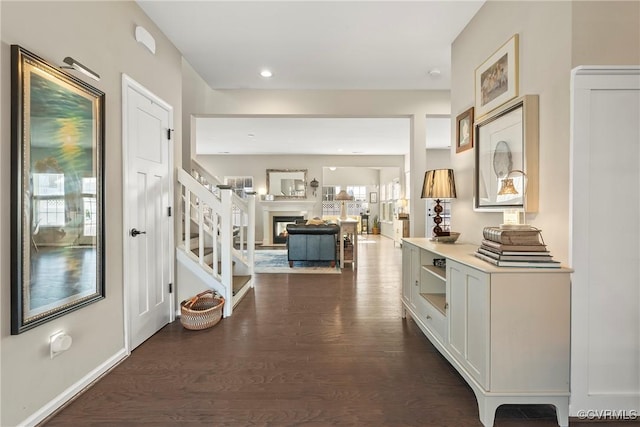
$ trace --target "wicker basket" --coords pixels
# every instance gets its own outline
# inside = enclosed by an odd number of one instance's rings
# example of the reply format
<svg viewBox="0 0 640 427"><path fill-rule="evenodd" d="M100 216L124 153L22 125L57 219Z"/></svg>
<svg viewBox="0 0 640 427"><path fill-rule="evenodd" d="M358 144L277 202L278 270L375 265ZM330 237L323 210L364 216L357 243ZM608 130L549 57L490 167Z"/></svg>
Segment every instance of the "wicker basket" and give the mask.
<svg viewBox="0 0 640 427"><path fill-rule="evenodd" d="M181 323L186 329L195 330L202 330L213 326L221 320L222 314L222 308L225 302L224 298L216 294L212 290L207 290L189 299L181 302Z"/></svg>

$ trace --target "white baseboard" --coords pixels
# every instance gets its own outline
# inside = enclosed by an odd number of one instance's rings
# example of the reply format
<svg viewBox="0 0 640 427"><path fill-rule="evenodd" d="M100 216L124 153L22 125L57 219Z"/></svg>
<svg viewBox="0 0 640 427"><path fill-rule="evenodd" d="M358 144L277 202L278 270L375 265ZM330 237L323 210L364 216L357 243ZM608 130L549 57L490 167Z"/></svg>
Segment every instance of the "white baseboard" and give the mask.
<svg viewBox="0 0 640 427"><path fill-rule="evenodd" d="M128 356L126 349L122 348L115 354L84 377L57 396L29 417L19 424L19 426L35 426L40 423L73 398L101 376L107 372L121 361Z"/></svg>

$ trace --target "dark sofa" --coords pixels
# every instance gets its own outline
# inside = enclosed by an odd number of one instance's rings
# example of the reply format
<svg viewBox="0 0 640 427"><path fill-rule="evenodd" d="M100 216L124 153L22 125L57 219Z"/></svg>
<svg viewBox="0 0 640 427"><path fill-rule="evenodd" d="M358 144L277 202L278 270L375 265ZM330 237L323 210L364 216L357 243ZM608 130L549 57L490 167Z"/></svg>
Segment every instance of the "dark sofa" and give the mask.
<svg viewBox="0 0 640 427"><path fill-rule="evenodd" d="M304 224L287 224L287 247L289 266L293 267L294 261L330 261L332 267L335 267L337 258L337 240L339 233L339 226L335 224L308 225Z"/></svg>

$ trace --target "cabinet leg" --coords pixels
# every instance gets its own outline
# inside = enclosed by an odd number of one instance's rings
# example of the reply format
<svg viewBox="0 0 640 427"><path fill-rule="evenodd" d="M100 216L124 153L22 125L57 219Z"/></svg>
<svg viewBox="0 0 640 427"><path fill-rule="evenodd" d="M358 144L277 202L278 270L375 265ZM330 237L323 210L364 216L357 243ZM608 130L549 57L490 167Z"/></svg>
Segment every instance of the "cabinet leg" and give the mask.
<svg viewBox="0 0 640 427"><path fill-rule="evenodd" d="M568 405L563 403L561 404L557 404L553 406L555 406L558 425L561 427L569 427Z"/></svg>
<svg viewBox="0 0 640 427"><path fill-rule="evenodd" d="M500 406L500 403L490 398L480 398L476 396L478 400L479 416L480 420L484 427L491 427L494 425L495 417L495 413L498 406Z"/></svg>

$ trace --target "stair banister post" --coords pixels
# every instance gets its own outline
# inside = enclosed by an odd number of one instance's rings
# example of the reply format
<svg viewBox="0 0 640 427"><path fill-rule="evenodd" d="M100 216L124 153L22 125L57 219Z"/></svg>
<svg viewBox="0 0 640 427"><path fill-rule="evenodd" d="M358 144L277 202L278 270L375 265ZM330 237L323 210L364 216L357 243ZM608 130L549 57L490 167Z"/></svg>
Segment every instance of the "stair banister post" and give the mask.
<svg viewBox="0 0 640 427"><path fill-rule="evenodd" d="M190 233L191 217L191 193L189 189L183 184L184 192L184 211L183 230L184 230L183 237L183 248L186 253L190 250L188 246L190 245L190 239L191 231Z"/></svg>
<svg viewBox="0 0 640 427"><path fill-rule="evenodd" d="M221 188L221 204L220 229L221 255L221 280L226 293L224 297L226 301L223 308L225 317L231 316L233 305L233 289L232 266L232 260L231 251L233 243L232 236L232 207L231 198L232 192L230 188Z"/></svg>
<svg viewBox="0 0 640 427"><path fill-rule="evenodd" d="M255 193L249 195L248 200L248 206L247 243L247 247L248 251L247 253L251 276L253 277L254 273L254 263L255 241L255 215L256 197ZM252 279L251 284L252 288L254 282Z"/></svg>
<svg viewBox="0 0 640 427"><path fill-rule="evenodd" d="M205 203L201 200L197 207L198 217L198 237L199 257L198 255L200 265L203 266L205 265L204 258L204 241L205 243L204 234L204 209Z"/></svg>

